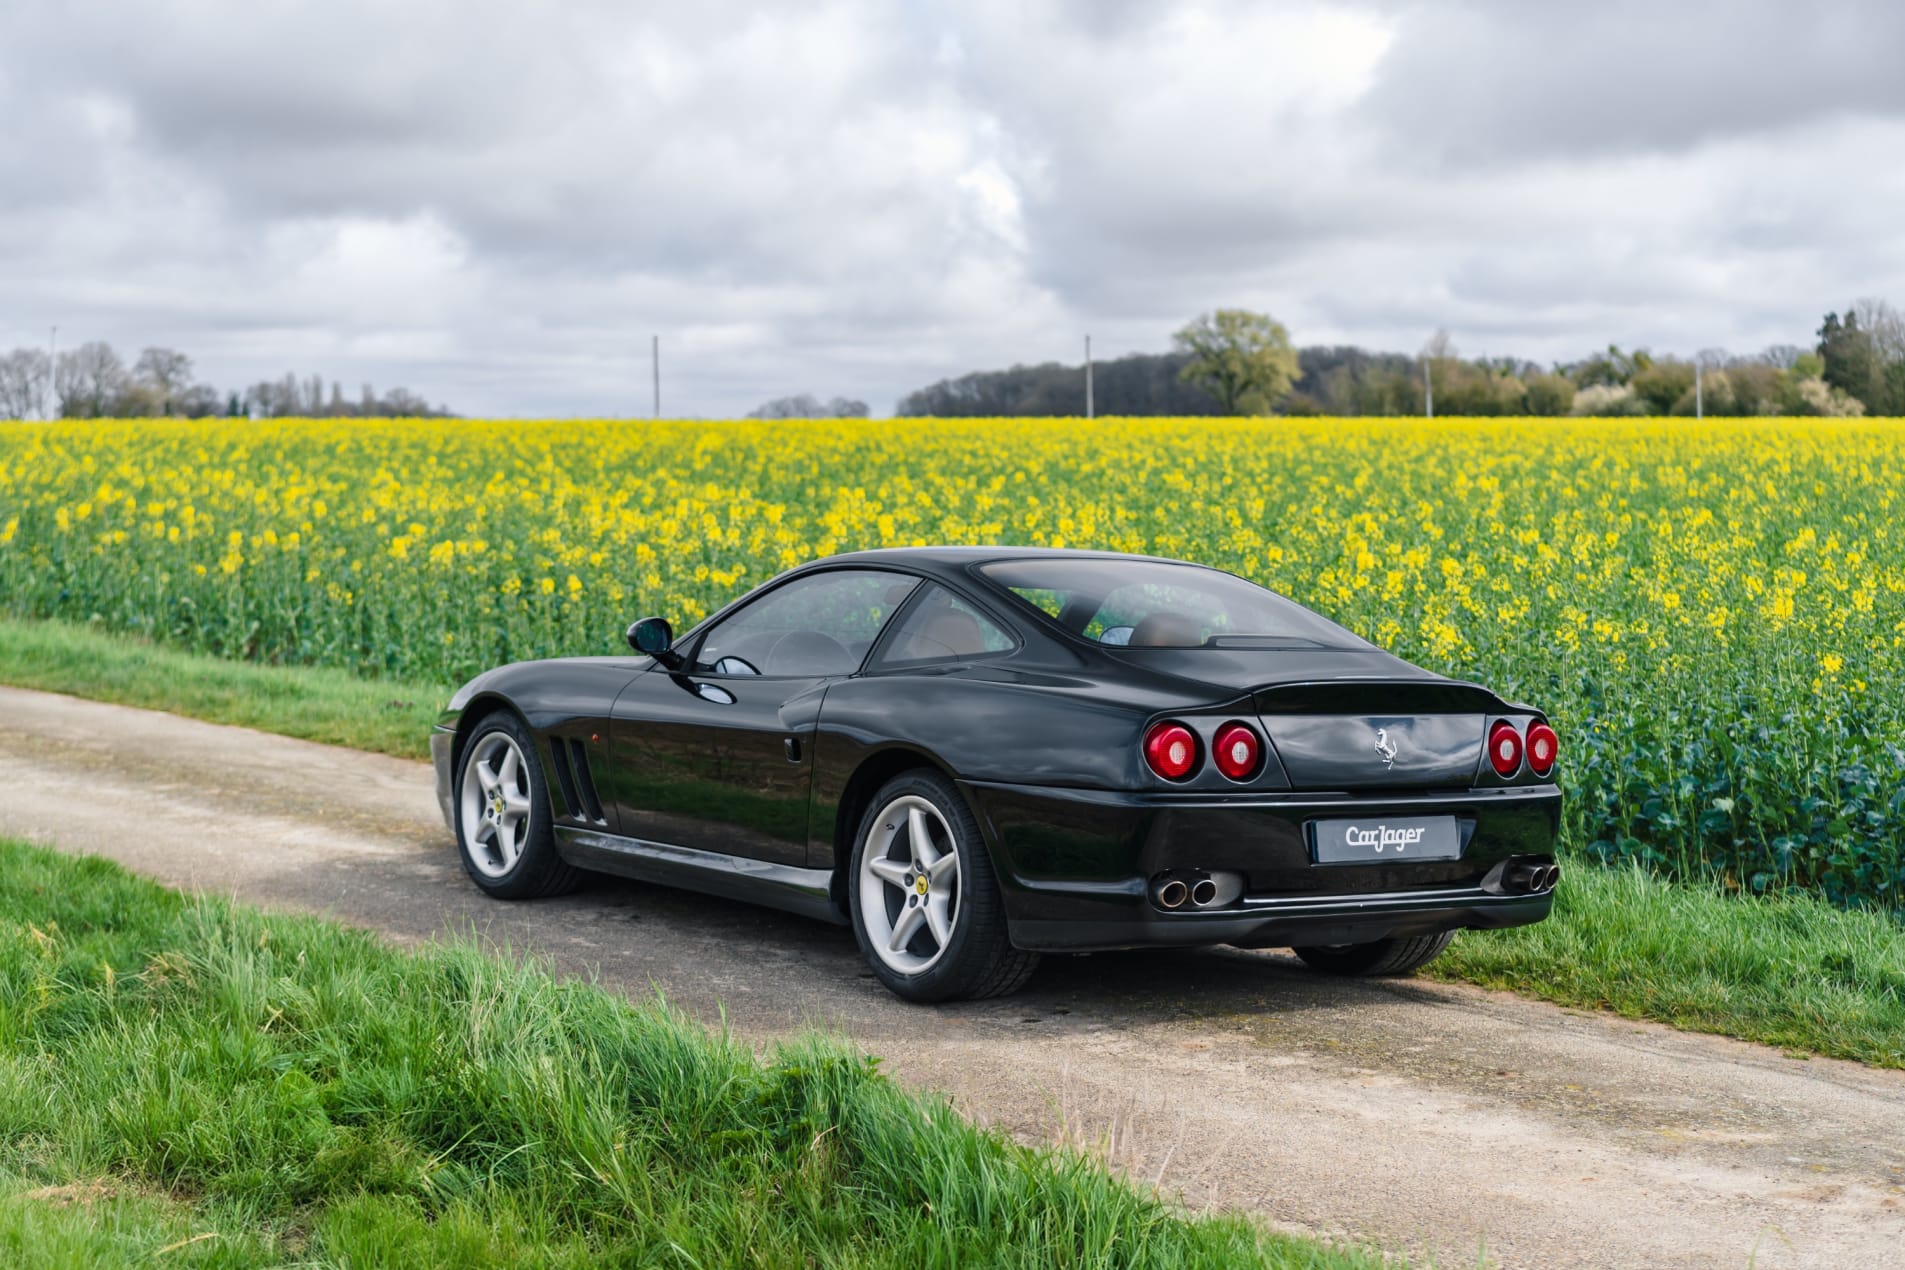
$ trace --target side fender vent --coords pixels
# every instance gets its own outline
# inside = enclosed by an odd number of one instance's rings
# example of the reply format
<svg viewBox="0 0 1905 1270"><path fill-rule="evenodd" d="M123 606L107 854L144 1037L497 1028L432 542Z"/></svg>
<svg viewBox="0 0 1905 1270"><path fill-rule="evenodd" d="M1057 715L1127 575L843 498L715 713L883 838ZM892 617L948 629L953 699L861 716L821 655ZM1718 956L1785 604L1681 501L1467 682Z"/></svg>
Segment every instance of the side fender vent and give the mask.
<svg viewBox="0 0 1905 1270"><path fill-rule="evenodd" d="M577 795L575 781L571 770L568 744L563 738L555 737L550 740L551 767L561 794L562 806L559 814L578 819L583 818L582 805Z"/></svg>
<svg viewBox="0 0 1905 1270"><path fill-rule="evenodd" d="M583 741L571 737L567 742L573 757L574 771L581 797L580 805L586 812L588 818L599 824L606 825L606 820L592 776L589 759Z"/></svg>

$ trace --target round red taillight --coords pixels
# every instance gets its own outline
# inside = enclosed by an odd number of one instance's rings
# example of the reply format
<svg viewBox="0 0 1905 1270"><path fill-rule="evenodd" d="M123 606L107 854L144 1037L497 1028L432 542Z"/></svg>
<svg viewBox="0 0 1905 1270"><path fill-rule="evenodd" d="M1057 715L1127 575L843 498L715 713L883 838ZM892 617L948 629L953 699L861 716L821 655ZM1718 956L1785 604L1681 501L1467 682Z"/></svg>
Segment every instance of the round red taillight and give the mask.
<svg viewBox="0 0 1905 1270"><path fill-rule="evenodd" d="M1522 765L1523 745L1521 736L1512 723L1499 720L1491 729L1488 738L1488 758L1494 770L1504 779L1511 778L1518 773Z"/></svg>
<svg viewBox="0 0 1905 1270"><path fill-rule="evenodd" d="M1537 776L1546 777L1553 771L1558 757L1558 736L1548 724L1536 721L1529 728L1526 735L1526 749L1528 765Z"/></svg>
<svg viewBox="0 0 1905 1270"><path fill-rule="evenodd" d="M1197 762L1197 740L1191 731L1182 724L1163 722L1155 725L1146 733L1143 746L1145 758L1151 769L1159 776L1171 780L1181 780L1192 771Z"/></svg>
<svg viewBox="0 0 1905 1270"><path fill-rule="evenodd" d="M1262 743L1252 728L1240 723L1228 723L1217 731L1213 746L1213 760L1223 775L1234 781L1245 781L1256 773L1262 760Z"/></svg>

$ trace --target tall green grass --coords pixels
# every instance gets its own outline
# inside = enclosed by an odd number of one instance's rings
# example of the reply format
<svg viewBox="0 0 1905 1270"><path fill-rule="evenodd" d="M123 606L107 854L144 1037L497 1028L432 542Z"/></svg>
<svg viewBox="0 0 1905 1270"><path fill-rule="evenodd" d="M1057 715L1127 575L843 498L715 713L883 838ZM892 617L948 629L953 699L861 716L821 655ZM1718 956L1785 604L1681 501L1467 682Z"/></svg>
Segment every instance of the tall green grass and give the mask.
<svg viewBox="0 0 1905 1270"><path fill-rule="evenodd" d="M1432 967L1433 974L1531 995L1566 1005L1611 1010L1625 1016L1889 1067L1905 1067L1905 924L1886 912L1838 910L1817 897L1795 892L1766 896L1729 895L1707 885L1667 882L1632 864L1614 868L1578 867L1566 871L1551 918L1530 927L1460 937Z"/></svg>
<svg viewBox="0 0 1905 1270"><path fill-rule="evenodd" d="M821 1039L783 1045L765 1058L658 1005L637 1007L594 987L465 947L400 954L360 931L167 892L108 863L0 841L0 1261L10 1265L153 1264L253 1265L286 1259L325 1265L798 1267L827 1266L1375 1266L1377 1259L1267 1232L1238 1218L1188 1217L1079 1154L1025 1148L897 1088L868 1059Z"/></svg>
<svg viewBox="0 0 1905 1270"><path fill-rule="evenodd" d="M85 623L0 619L0 682L259 729L294 737L411 758L428 758L428 735L453 687L430 683L364 679L344 671L313 667L285 668L219 659L106 632Z"/></svg>

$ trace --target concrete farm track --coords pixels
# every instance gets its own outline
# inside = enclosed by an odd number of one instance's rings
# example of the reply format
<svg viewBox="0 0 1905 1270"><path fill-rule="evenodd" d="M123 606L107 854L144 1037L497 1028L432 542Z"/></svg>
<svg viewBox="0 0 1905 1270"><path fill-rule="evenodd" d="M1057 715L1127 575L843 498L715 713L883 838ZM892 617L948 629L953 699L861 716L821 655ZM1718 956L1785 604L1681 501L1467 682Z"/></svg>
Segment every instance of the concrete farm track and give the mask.
<svg viewBox="0 0 1905 1270"><path fill-rule="evenodd" d="M532 950L638 999L660 991L679 1006L759 1042L811 1025L845 1033L907 1084L946 1092L965 1113L1029 1141L1097 1143L1119 1167L1192 1205L1248 1209L1288 1228L1371 1239L1396 1252L1467 1266L1482 1253L1501 1266L1905 1267L1905 1072L1880 1071L1462 988L1418 982L1341 982L1315 978L1284 954L1235 952L1118 954L1048 960L1025 993L1000 1001L925 1009L893 1000L869 977L846 930L692 894L602 880L565 899L511 905L484 899L464 877L437 812L426 765L54 695L0 687L0 832L110 857L165 883L343 919L408 943L472 929L499 945Z"/></svg>

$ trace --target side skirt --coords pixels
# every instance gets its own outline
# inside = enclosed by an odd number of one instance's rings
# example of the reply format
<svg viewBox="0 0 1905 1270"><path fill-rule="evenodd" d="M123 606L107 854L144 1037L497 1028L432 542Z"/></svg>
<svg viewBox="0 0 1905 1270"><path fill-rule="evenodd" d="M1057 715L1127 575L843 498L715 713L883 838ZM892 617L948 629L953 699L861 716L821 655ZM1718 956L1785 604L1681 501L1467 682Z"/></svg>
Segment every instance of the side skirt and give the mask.
<svg viewBox="0 0 1905 1270"><path fill-rule="evenodd" d="M748 858L618 836L604 832L559 825L554 828L558 852L565 861L580 868L755 903L842 925L846 922L831 898L831 870L799 868Z"/></svg>

